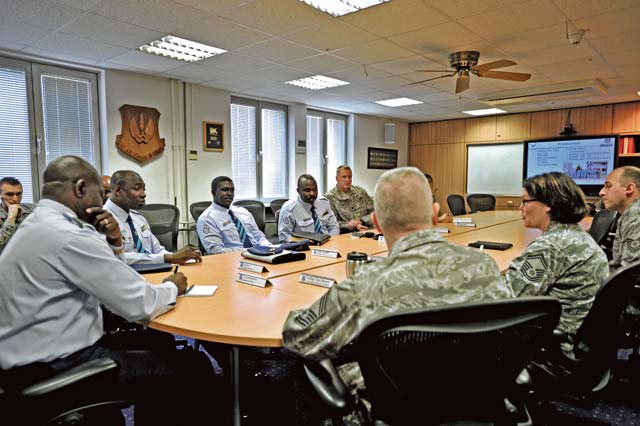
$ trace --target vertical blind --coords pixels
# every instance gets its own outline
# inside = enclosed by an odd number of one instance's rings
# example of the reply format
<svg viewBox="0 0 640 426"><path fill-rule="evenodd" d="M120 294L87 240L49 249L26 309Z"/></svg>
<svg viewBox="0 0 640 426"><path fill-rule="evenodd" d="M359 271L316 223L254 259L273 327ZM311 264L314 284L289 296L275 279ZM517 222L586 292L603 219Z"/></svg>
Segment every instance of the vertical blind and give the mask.
<svg viewBox="0 0 640 426"><path fill-rule="evenodd" d="M314 116L307 116L307 144L306 173L310 174L315 177L318 184L318 190L319 194L324 194L323 177L323 121L322 117Z"/></svg>
<svg viewBox="0 0 640 426"><path fill-rule="evenodd" d="M33 202L33 190L30 148L29 107L26 70L22 69L15 69L7 67L0 67L0 177L10 176L17 178L23 185L23 202Z"/></svg>
<svg viewBox="0 0 640 426"><path fill-rule="evenodd" d="M46 164L63 155L77 155L92 164L96 164L93 153L94 146L93 133L93 125L94 119L92 112L91 84L89 80L46 74L41 74L41 82L46 159Z"/></svg>
<svg viewBox="0 0 640 426"><path fill-rule="evenodd" d="M282 198L286 197L286 138L287 134L286 129L286 113L282 110L274 110L263 107L261 118L262 125L261 128L263 157L262 164L262 198Z"/></svg>
<svg viewBox="0 0 640 426"><path fill-rule="evenodd" d="M232 150L232 177L235 187L235 197L238 199L246 198L251 199L257 197L257 176L255 164L256 154L256 107L237 104L231 104L231 128Z"/></svg>
<svg viewBox="0 0 640 426"><path fill-rule="evenodd" d="M335 172L337 167L346 163L346 120L329 118L327 120L327 167L329 176L335 176Z"/></svg>

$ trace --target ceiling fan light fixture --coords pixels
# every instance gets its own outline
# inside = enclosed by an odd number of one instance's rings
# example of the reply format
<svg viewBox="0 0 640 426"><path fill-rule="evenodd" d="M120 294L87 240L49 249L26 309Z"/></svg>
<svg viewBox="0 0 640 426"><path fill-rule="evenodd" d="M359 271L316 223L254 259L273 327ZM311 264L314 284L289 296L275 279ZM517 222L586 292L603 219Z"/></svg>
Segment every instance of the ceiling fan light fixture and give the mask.
<svg viewBox="0 0 640 426"><path fill-rule="evenodd" d="M298 0L322 12L327 13L335 17L341 16L358 11L363 9L381 4L390 0Z"/></svg>
<svg viewBox="0 0 640 426"><path fill-rule="evenodd" d="M404 97L400 97L402 98L398 98L376 101L375 103L386 106L393 107L397 107L413 105L422 104L423 102L408 98Z"/></svg>
<svg viewBox="0 0 640 426"><path fill-rule="evenodd" d="M466 111L462 111L462 113L475 116L491 115L504 113L508 112L497 108L490 108L488 109L470 110Z"/></svg>

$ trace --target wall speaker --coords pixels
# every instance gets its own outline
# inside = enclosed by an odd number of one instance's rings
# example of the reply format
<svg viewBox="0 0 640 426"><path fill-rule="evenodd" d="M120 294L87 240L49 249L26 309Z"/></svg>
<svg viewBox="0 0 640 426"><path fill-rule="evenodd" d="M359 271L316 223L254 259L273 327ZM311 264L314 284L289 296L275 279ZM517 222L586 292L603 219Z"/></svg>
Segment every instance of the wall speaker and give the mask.
<svg viewBox="0 0 640 426"><path fill-rule="evenodd" d="M384 143L387 144L395 144L395 124L393 123L386 123L388 124L384 124Z"/></svg>

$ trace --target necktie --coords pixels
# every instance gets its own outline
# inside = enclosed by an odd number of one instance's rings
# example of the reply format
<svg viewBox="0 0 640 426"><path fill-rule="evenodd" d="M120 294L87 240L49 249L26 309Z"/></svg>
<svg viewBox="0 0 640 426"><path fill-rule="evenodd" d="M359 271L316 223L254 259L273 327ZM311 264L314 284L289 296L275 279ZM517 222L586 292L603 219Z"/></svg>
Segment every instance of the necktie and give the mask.
<svg viewBox="0 0 640 426"><path fill-rule="evenodd" d="M236 217L231 210L229 210L229 214L236 227L237 230L240 238L240 240L243 244L243 247L248 248L253 246L249 239L245 229L241 221L236 218Z"/></svg>
<svg viewBox="0 0 640 426"><path fill-rule="evenodd" d="M314 207L312 204L311 208L311 212L312 218L314 222L314 232L318 234L322 234L322 229L320 221L316 213L315 205Z"/></svg>
<svg viewBox="0 0 640 426"><path fill-rule="evenodd" d="M130 215L128 215L127 220L126 220L129 226L132 236L133 242L136 252L141 253L146 253L146 251L142 244L142 243L135 229L132 219Z"/></svg>

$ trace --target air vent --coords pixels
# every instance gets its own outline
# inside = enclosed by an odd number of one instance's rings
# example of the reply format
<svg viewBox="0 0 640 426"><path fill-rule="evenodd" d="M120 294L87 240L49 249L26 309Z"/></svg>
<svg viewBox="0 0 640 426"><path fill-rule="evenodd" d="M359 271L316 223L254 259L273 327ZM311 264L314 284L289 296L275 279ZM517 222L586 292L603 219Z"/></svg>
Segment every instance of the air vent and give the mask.
<svg viewBox="0 0 640 426"><path fill-rule="evenodd" d="M598 80L586 80L582 81L569 82L523 89L503 91L485 96L478 101L494 106L546 102L559 99L581 98L584 97L607 94L605 86Z"/></svg>

